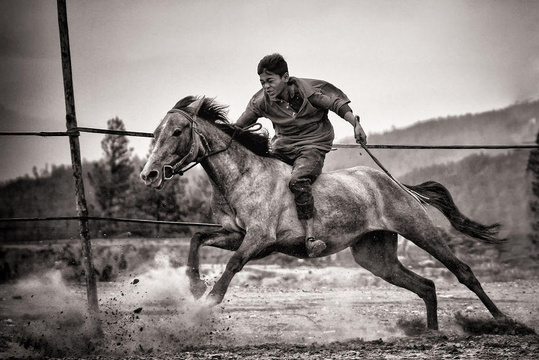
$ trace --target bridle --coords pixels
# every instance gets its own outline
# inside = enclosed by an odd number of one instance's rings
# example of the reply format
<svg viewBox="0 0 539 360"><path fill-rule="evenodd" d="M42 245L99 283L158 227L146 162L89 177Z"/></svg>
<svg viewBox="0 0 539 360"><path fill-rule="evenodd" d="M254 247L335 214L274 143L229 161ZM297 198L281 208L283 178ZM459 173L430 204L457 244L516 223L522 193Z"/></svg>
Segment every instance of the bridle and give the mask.
<svg viewBox="0 0 539 360"><path fill-rule="evenodd" d="M163 180L169 180L173 178L175 174L179 174L181 176L187 171L191 168L197 165L201 160L193 159L195 160L193 165L186 167L182 169L183 164L185 163L188 158L194 154L196 146L195 133L199 135L200 138L202 138L208 149L209 145L204 135L199 132L196 128L196 123L193 117L188 113L182 110L178 109L172 109L167 112L170 113L179 113L189 120L190 124L190 130L191 144L189 152L181 159L173 165L163 165ZM167 175L167 170L169 170L170 175Z"/></svg>
<svg viewBox="0 0 539 360"><path fill-rule="evenodd" d="M177 174L182 176L189 170L201 162L209 157L228 150L229 149L237 134L243 132L253 132L261 130L262 126L259 122L245 128L236 127L234 132L225 148L211 152L209 144L206 138L197 128L197 123L192 115L185 111L180 109L172 109L167 112L170 113L179 113L189 120L190 124L190 130L191 144L189 152L181 159L173 165L163 165L163 179L166 181L170 180ZM197 144L195 135L198 135L198 139L202 142L202 146L204 150L204 155L199 158L196 158L188 163L193 163L183 168L182 167L184 164L195 152ZM167 169L170 174L169 176L167 173Z"/></svg>

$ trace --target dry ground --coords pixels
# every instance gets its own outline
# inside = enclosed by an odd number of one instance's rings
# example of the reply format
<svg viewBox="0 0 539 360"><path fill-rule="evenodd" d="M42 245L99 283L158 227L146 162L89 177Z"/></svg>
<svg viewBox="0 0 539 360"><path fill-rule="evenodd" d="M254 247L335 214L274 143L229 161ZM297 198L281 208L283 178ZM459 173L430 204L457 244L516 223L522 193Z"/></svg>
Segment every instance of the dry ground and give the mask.
<svg viewBox="0 0 539 360"><path fill-rule="evenodd" d="M408 324L425 318L424 303L412 293L377 280L360 269L336 268L311 268L289 269L267 266L248 266L234 281L223 303L210 309L193 300L188 291L183 269L164 266L138 274L126 274L122 280L98 285L104 340L98 343L88 332L85 314L85 290L82 285L65 284L57 273L51 273L15 284L0 286L0 358L38 358L45 356L56 358L117 359L240 359L539 359L539 336L518 334L518 330L494 330L495 335L472 335L462 330L455 318L457 311L472 319L487 320L491 317L477 298L467 288L450 280L436 279L439 302L440 331L408 335L397 325L401 320ZM539 285L536 279L510 282L482 284L486 291L502 310L512 318L539 331ZM210 280L221 269L208 267L205 272Z"/></svg>

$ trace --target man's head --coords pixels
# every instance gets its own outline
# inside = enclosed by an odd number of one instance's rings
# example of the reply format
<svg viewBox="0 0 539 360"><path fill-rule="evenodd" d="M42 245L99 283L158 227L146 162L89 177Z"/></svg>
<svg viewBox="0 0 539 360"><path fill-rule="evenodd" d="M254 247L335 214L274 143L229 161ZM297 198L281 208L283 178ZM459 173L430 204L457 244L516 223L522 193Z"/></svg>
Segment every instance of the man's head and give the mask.
<svg viewBox="0 0 539 360"><path fill-rule="evenodd" d="M276 54L267 55L259 62L257 70L259 75L261 84L264 90L272 100L275 100L282 95L284 90L287 89L287 84L289 79L288 68L287 64L283 57L279 54L275 53Z"/></svg>
<svg viewBox="0 0 539 360"><path fill-rule="evenodd" d="M287 63L281 55L277 53L273 53L275 54L268 55L261 59L258 65L257 70L259 76L264 72L268 72L282 76L286 73L288 73L288 67Z"/></svg>

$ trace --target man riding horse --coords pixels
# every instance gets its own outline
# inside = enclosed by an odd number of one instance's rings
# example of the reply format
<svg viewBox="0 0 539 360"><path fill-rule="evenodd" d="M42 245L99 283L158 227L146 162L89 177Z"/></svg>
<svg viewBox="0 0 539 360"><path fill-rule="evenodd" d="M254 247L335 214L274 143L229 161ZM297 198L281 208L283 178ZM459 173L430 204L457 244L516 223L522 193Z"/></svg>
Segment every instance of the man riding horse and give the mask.
<svg viewBox="0 0 539 360"><path fill-rule="evenodd" d="M234 251L221 275L207 295L206 300L210 306L221 303L234 277L249 261L263 258L277 252L303 259L317 252L314 241L308 241L309 253L305 245L305 236L314 238L314 230L308 228L310 219L324 248L318 256L327 256L349 248L358 264L392 284L412 291L425 301L428 329L438 329L436 288L434 282L411 271L400 262L397 255L398 233L436 258L479 298L495 318L502 319L505 315L486 294L470 267L455 256L448 244L458 239L459 233L493 245L507 241L497 237L500 224L485 225L469 219L460 212L447 189L433 180L414 186L400 184L385 173L370 167L359 166L319 175L309 194L313 179L320 173L325 155L330 149L334 134L327 118L328 109L339 113L355 126L356 140L365 141L365 136L346 104L348 100L338 89L323 81L289 78L283 57L275 56L261 62L259 73L264 89L254 96L245 113L237 122L244 127L264 115L275 123L276 135L273 144L274 155L295 165L292 180L288 181L292 167L272 156L267 136L239 128L227 121L225 108L212 99L189 96L182 99L166 114L154 132L155 144L140 176L147 186L159 189L176 174L181 174L199 162L210 179L214 190L213 215L221 226L218 230L197 232L192 236L186 269L192 294L197 298L202 297L208 288L200 275L199 250L203 245ZM430 217L425 205L435 207L443 214L458 233L454 234L439 226ZM308 198L316 195L319 216L314 216L314 203L301 197L295 200L289 188L306 187ZM272 63L281 63L281 70L276 70ZM411 196L410 192L419 195L422 202ZM296 214L303 217L304 229Z"/></svg>
<svg viewBox="0 0 539 360"><path fill-rule="evenodd" d="M317 257L326 247L326 243L315 238L313 218L316 213L311 187L322 171L325 156L331 149L334 138L334 130L328 118L328 110L332 111L354 126L354 134L357 142L366 143L366 135L359 121L359 116L354 116L352 110L348 104L350 101L342 91L326 81L300 78L289 76L287 63L280 54L273 54L264 57L259 63L257 69L262 87L251 99L245 111L234 124L243 128L253 124L261 117L271 120L276 132L271 144L272 154L277 158L293 166L289 186L294 196L298 217L305 230L306 247L310 257Z"/></svg>

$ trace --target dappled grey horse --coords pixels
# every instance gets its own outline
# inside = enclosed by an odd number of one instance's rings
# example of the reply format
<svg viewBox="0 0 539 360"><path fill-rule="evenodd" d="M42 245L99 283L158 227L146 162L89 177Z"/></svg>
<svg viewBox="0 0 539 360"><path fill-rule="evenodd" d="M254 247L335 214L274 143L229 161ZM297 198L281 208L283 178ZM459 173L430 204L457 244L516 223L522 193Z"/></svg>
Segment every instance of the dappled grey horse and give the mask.
<svg viewBox="0 0 539 360"><path fill-rule="evenodd" d="M308 258L304 241L304 231L296 215L294 200L288 186L291 170L290 166L272 157L269 151L268 137L230 124L226 118L226 108L211 99L190 96L181 100L168 112L155 131L155 145L141 173L142 180L149 186L159 189L176 174L186 170L187 165L200 163L210 179L213 187L213 209L214 219L223 226L219 230L196 233L191 240L187 271L194 296L199 298L206 292L206 286L199 273L199 247L210 246L235 251L222 275L205 298L214 305L221 302L233 277L249 261L277 252L301 258ZM349 247L358 264L392 284L413 291L426 302L427 328L438 329L437 300L434 283L405 268L397 259L397 234L401 234L444 264L461 282L477 295L495 318L505 317L484 291L469 266L458 259L446 244L452 235L434 224L423 205L408 193L408 189L420 195L422 201L440 210L457 230L464 234L488 243L498 243L504 241L496 237L499 224L486 226L468 219L459 212L446 188L435 182L402 187L385 174L369 167L356 167L322 174L313 185L313 194L316 203L315 232L328 246L320 256L328 256Z"/></svg>

